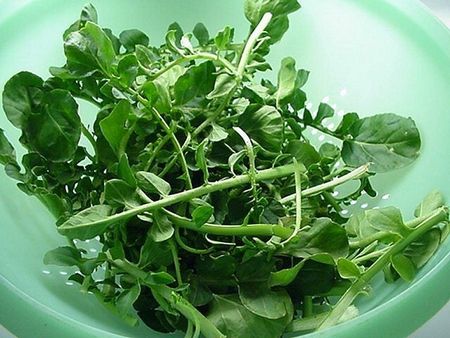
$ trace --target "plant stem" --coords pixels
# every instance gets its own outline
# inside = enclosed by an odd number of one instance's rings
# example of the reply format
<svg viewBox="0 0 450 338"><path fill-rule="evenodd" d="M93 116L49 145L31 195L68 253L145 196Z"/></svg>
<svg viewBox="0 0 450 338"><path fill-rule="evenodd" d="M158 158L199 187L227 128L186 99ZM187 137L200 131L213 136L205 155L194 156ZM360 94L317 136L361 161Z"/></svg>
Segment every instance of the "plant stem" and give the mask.
<svg viewBox="0 0 450 338"><path fill-rule="evenodd" d="M215 54L204 52L199 52L193 55L183 56L174 61L170 63L164 68L155 73L151 73L147 68L143 68L147 75L149 76L150 80L154 80L168 71L175 66L187 62L199 59L209 60L220 63L231 72L236 75L237 69L227 60Z"/></svg>
<svg viewBox="0 0 450 338"><path fill-rule="evenodd" d="M233 96L235 92L238 87L237 83L230 91L222 102L216 110L193 131L192 135L195 137L212 122L216 119L229 104L231 99Z"/></svg>
<svg viewBox="0 0 450 338"><path fill-rule="evenodd" d="M207 249L199 249L193 248L188 245L184 243L180 235L179 231L179 227L176 227L175 232L175 238L178 245L183 249L188 252L195 254L207 254L213 251L214 249L215 248L211 247Z"/></svg>
<svg viewBox="0 0 450 338"><path fill-rule="evenodd" d="M369 164L365 164L347 174L340 177L334 179L328 182L303 190L302 197L312 196L321 192L328 190L344 183L351 180L356 179L367 173L369 169ZM279 202L283 204L295 200L297 194L293 194L282 198Z"/></svg>
<svg viewBox="0 0 450 338"><path fill-rule="evenodd" d="M179 142L171 128L156 109L150 105L148 100L143 97L137 92L130 88L128 88L127 91L136 97L140 103L147 107L156 118L163 129L167 135L170 135L171 141L177 152L181 163L182 168L186 177L186 184L188 189L192 189L192 184L186 160L184 156L182 148Z"/></svg>
<svg viewBox="0 0 450 338"><path fill-rule="evenodd" d="M228 106L231 99L242 81L249 58L256 43L261 34L262 34L270 22L272 15L271 13L265 13L261 20L249 37L245 45L241 56L238 65L237 72L235 72L236 78L236 84L230 91L226 97L214 113L201 124L196 128L192 134L194 137L196 136L213 121L214 121L219 114Z"/></svg>
<svg viewBox="0 0 450 338"><path fill-rule="evenodd" d="M448 209L445 207L441 207L424 218L416 228L405 237L396 242L391 248L378 258L376 262L368 269L361 276L346 292L340 299L319 327L318 330L322 330L330 327L336 324L360 292L367 286L368 282L388 264L393 256L403 251L409 244L417 239L434 226L448 219Z"/></svg>
<svg viewBox="0 0 450 338"><path fill-rule="evenodd" d="M170 250L172 255L174 265L176 277L178 285L179 286L181 286L183 284L180 267L178 253L177 248L173 240L173 238L171 238L168 243L169 243Z"/></svg>
<svg viewBox="0 0 450 338"><path fill-rule="evenodd" d="M356 241L349 241L349 245L351 249L359 248L363 248L376 241L388 237L392 237L393 235L392 233L384 232L379 231L375 233L360 240Z"/></svg>
<svg viewBox="0 0 450 338"><path fill-rule="evenodd" d="M386 252L389 248L390 247L386 247L385 249L378 250L367 254L359 257L354 258L352 261L357 264L361 264L361 263L374 258L377 258Z"/></svg>
<svg viewBox="0 0 450 338"><path fill-rule="evenodd" d="M176 225L179 227L206 234L226 236L277 236L284 239L289 238L293 232L292 230L281 225L275 224L265 224L233 225L229 225L205 224L200 227L196 226L194 222L186 218L180 216L167 210L164 210L169 219Z"/></svg>
<svg viewBox="0 0 450 338"><path fill-rule="evenodd" d="M158 175L160 177L164 177L172 168L176 162L177 160L177 156L176 156L172 158L172 159L164 168ZM185 148L186 149L190 142L191 138L188 133L188 136L180 149L184 152Z"/></svg>
<svg viewBox="0 0 450 338"><path fill-rule="evenodd" d="M231 188L241 185L246 184L250 182L250 175L240 175L231 178L211 183L208 185L196 188L170 195L160 200L144 204L129 210L106 217L102 219L83 223L72 224L69 220L57 229L63 234L67 231L86 228L94 226L107 226L117 222L123 221L143 213L185 201L214 192ZM259 171L256 175L256 181L271 180L291 175L295 169L293 164L283 166Z"/></svg>
<svg viewBox="0 0 450 338"><path fill-rule="evenodd" d="M334 211L340 212L343 210L342 208L336 200L331 194L330 192L326 191L322 192L322 194L323 196L329 204L336 210Z"/></svg>
<svg viewBox="0 0 450 338"><path fill-rule="evenodd" d="M313 314L313 301L312 296L304 296L303 301L303 312L302 317L304 318L311 317Z"/></svg>
<svg viewBox="0 0 450 338"><path fill-rule="evenodd" d="M82 130L81 128L82 133L86 138L92 146L94 151L94 156L92 160L96 163L98 162L98 153L97 146L96 142L94 138L90 132L85 126L82 122L81 126Z"/></svg>
<svg viewBox="0 0 450 338"><path fill-rule="evenodd" d="M162 285L152 286L151 287L154 292L157 292L173 306L177 310L190 321L197 323L201 331L205 338L226 338L212 323L209 319L208 319L191 304L186 300L170 288Z"/></svg>
<svg viewBox="0 0 450 338"><path fill-rule="evenodd" d="M252 33L249 37L246 43L238 65L237 72L238 76L242 78L244 74L246 65L247 65L249 58L256 43L258 39L267 27L270 22L272 18L272 14L268 12L264 14L261 20Z"/></svg>
<svg viewBox="0 0 450 338"><path fill-rule="evenodd" d="M164 136L158 144L156 148L152 151L152 155L146 165L144 169L144 171L148 171L150 169L153 162L159 152L171 138L172 137L168 134Z"/></svg>
<svg viewBox="0 0 450 338"><path fill-rule="evenodd" d="M160 285L146 284L152 291L157 293L168 302L187 319L194 323L198 323L205 338L226 338L207 318L185 299L168 286L164 285ZM113 260L112 264L145 283L148 273L140 269L134 265L124 260Z"/></svg>
<svg viewBox="0 0 450 338"><path fill-rule="evenodd" d="M301 226L302 216L302 199L301 176L302 174L301 167L295 158L292 160L294 161L295 171L294 175L295 177L295 183L296 191L295 195L296 201L296 213L295 226L294 230L290 236L288 236L290 237L281 243L284 244L288 243L291 239L295 237L300 230Z"/></svg>

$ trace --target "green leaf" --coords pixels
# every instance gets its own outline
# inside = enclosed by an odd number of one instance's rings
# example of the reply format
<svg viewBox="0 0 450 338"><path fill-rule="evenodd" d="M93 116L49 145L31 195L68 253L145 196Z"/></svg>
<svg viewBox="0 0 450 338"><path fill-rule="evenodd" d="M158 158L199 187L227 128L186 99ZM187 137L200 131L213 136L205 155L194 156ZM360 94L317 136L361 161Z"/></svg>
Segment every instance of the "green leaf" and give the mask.
<svg viewBox="0 0 450 338"><path fill-rule="evenodd" d="M322 123L323 120L327 118L330 118L334 116L334 110L331 106L327 104L322 102L323 103L320 103L316 116L314 119L314 123L318 124Z"/></svg>
<svg viewBox="0 0 450 338"><path fill-rule="evenodd" d="M206 256L205 257L201 256L196 263L196 269L199 275L206 278L210 278L213 277L219 280L229 278L235 273L236 269L236 258L228 253L222 253L222 254Z"/></svg>
<svg viewBox="0 0 450 338"><path fill-rule="evenodd" d="M112 212L112 208L107 205L95 205L80 212L71 217L58 228L58 232L62 235L66 236L71 239L77 239L84 240L91 239L105 232L105 230L112 224L108 222L104 222ZM89 227L85 225L89 223ZM97 222L101 224L94 224Z"/></svg>
<svg viewBox="0 0 450 338"><path fill-rule="evenodd" d="M293 157L295 157L297 161L301 163L307 168L311 165L320 162L321 158L320 154L316 150L311 144L303 142L299 140L292 140L286 147L285 152Z"/></svg>
<svg viewBox="0 0 450 338"><path fill-rule="evenodd" d="M419 155L421 144L420 136L414 122L411 118L406 118L398 116L394 114L381 114L364 118L352 124L350 129L349 136L344 141L342 151L342 158L346 164L353 167L357 167L367 163L371 163L370 170L374 172L384 172L403 167L412 163Z"/></svg>
<svg viewBox="0 0 450 338"><path fill-rule="evenodd" d="M213 298L213 295L210 289L200 281L198 279L194 279L190 281L190 283L188 291L188 296L187 298L190 303L196 307L207 305Z"/></svg>
<svg viewBox="0 0 450 338"><path fill-rule="evenodd" d="M120 100L109 115L100 121L100 127L104 137L105 137L111 147L119 158L123 155L125 151L124 146L126 144L128 132L127 129L127 124L129 117L132 113L132 107L130 103L126 100Z"/></svg>
<svg viewBox="0 0 450 338"><path fill-rule="evenodd" d="M228 337L239 338L269 338L280 337L284 331L287 324L291 321L293 313L293 309L287 309L287 315L281 319L272 320L258 316L254 314L244 307L236 295L232 295L224 296L214 295L207 317L222 333Z"/></svg>
<svg viewBox="0 0 450 338"><path fill-rule="evenodd" d="M267 285L250 283L239 285L239 297L245 308L254 314L269 319L278 319L286 316L289 308L292 308L291 299L285 290L271 291Z"/></svg>
<svg viewBox="0 0 450 338"><path fill-rule="evenodd" d="M302 69L301 69L297 71L296 86L299 89L303 87L307 82L308 81L310 72L306 70Z"/></svg>
<svg viewBox="0 0 450 338"><path fill-rule="evenodd" d="M208 143L209 142L206 138L202 143L199 144L196 150L195 154L196 166L202 170L203 174L203 179L205 183L208 182L209 176L208 166L205 153L206 151L205 147L206 147Z"/></svg>
<svg viewBox="0 0 450 338"><path fill-rule="evenodd" d="M0 164L5 165L11 163L16 163L16 158L15 151L13 147L4 134L4 130L0 129Z"/></svg>
<svg viewBox="0 0 450 338"><path fill-rule="evenodd" d="M337 268L340 276L345 279L356 280L360 277L361 273L361 272L356 264L352 262L352 261L345 258L339 258L337 262Z"/></svg>
<svg viewBox="0 0 450 338"><path fill-rule="evenodd" d="M440 191L434 190L426 196L422 202L418 205L414 212L414 216L416 217L420 217L425 216L431 213L437 209L445 205L445 201L444 197Z"/></svg>
<svg viewBox="0 0 450 338"><path fill-rule="evenodd" d="M192 213L192 219L196 227L198 227L198 228L202 226L209 221L214 212L214 208L210 206L204 205L196 208Z"/></svg>
<svg viewBox="0 0 450 338"><path fill-rule="evenodd" d="M207 29L203 23L197 23L194 28L193 31L193 33L195 37L198 41L200 45L201 46L205 46L208 44L210 37L209 38L209 33Z"/></svg>
<svg viewBox="0 0 450 338"><path fill-rule="evenodd" d="M48 93L43 97L41 109L37 112L29 116L27 120L27 126L24 132L26 136L26 146L30 149L36 151L48 160L56 162L63 162L71 160L77 150L79 141L81 136L81 121L78 112L78 105L69 92L60 89L56 89Z"/></svg>
<svg viewBox="0 0 450 338"><path fill-rule="evenodd" d="M159 212L155 212L153 215L154 222L150 230L150 237L156 242L161 242L165 241L169 239L173 236L174 232L174 228L172 224L165 215L161 215Z"/></svg>
<svg viewBox="0 0 450 338"><path fill-rule="evenodd" d="M214 88L206 97L210 100L220 98L227 95L234 89L237 84L235 77L225 73L223 74L219 74L216 79L215 83Z"/></svg>
<svg viewBox="0 0 450 338"><path fill-rule="evenodd" d="M119 38L120 42L125 48L127 52L134 52L136 47L136 45L141 45L147 47L149 43L149 38L146 34L139 30L135 29L130 29L124 31L120 33Z"/></svg>
<svg viewBox="0 0 450 338"><path fill-rule="evenodd" d="M36 195L40 201L41 201L57 220L67 212L69 208L66 203L62 198L55 194L51 193L37 193Z"/></svg>
<svg viewBox="0 0 450 338"><path fill-rule="evenodd" d="M273 18L266 29L267 34L270 36L270 43L273 44L281 40L285 33L288 31L289 27L289 20L287 16L283 15L284 16L280 16Z"/></svg>
<svg viewBox="0 0 450 338"><path fill-rule="evenodd" d="M123 180L129 185L134 188L138 187L137 186L137 182L133 172L130 166L127 154L123 154L120 159L118 167L118 176Z"/></svg>
<svg viewBox="0 0 450 338"><path fill-rule="evenodd" d="M296 11L301 7L297 0L245 0L244 5L245 15L252 25L252 29L260 22L264 14L269 12L272 13L273 17L269 25L266 30L271 38L271 42L272 44L280 40L289 27L289 21L287 15Z"/></svg>
<svg viewBox="0 0 450 338"><path fill-rule="evenodd" d="M41 103L43 93L42 92L43 80L39 77L29 72L20 72L9 79L5 85L2 97L3 108L7 118L16 128L26 127L26 122L29 116L38 110Z"/></svg>
<svg viewBox="0 0 450 338"><path fill-rule="evenodd" d="M142 269L150 265L158 268L170 265L173 262L172 259L170 248L166 242L156 242L151 234L151 228L150 228L143 246L140 248L139 265Z"/></svg>
<svg viewBox="0 0 450 338"><path fill-rule="evenodd" d="M293 266L293 267L280 270L275 272L271 272L270 276L269 285L270 287L277 286L286 286L292 283L293 282L304 265L305 261L304 260Z"/></svg>
<svg viewBox="0 0 450 338"><path fill-rule="evenodd" d="M219 142L226 139L228 136L228 134L226 130L221 126L215 123L212 123L211 125L212 129L210 135L209 133L208 139L212 142Z"/></svg>
<svg viewBox="0 0 450 338"><path fill-rule="evenodd" d="M128 207L137 206L140 204L137 202L136 189L131 186L123 180L116 179L112 179L105 183L105 188L104 192L105 200L109 205L116 207L124 206Z"/></svg>
<svg viewBox="0 0 450 338"><path fill-rule="evenodd" d="M335 283L335 279L336 275L335 266L310 260L307 260L295 280L288 286L290 294L308 296L313 296L326 293L331 290Z"/></svg>
<svg viewBox="0 0 450 338"><path fill-rule="evenodd" d="M216 46L219 51L228 49L228 45L232 42L234 35L234 28L232 28L228 26L227 26L222 30L220 31L214 39L215 44Z"/></svg>
<svg viewBox="0 0 450 338"><path fill-rule="evenodd" d="M150 105L153 105L158 111L163 112L170 111L171 107L172 107L171 98L168 88L168 85L163 83L162 81L149 81L144 84L142 88L144 94L149 101Z"/></svg>
<svg viewBox="0 0 450 338"><path fill-rule="evenodd" d="M327 218L316 219L309 229L301 231L297 237L292 239L285 247L282 251L299 258L307 258L317 254L325 253L331 255L336 260L341 257L346 257L349 249L348 244L348 240L346 232L344 228Z"/></svg>
<svg viewBox="0 0 450 338"><path fill-rule="evenodd" d="M146 192L157 193L161 195L165 196L169 194L171 190L170 184L163 179L152 173L148 172L141 171L136 174L136 177L138 182L138 186Z"/></svg>
<svg viewBox="0 0 450 338"><path fill-rule="evenodd" d="M391 257L391 262L393 267L397 272L400 276L403 279L408 282L410 282L414 279L416 272L416 268L412 261L408 258L402 254L398 254L396 255Z"/></svg>
<svg viewBox="0 0 450 338"><path fill-rule="evenodd" d="M81 30L70 33L66 38L64 44L64 49L67 60L67 64L70 69L77 72L81 76L89 76L92 71L101 71L107 75L112 75L114 71L113 66L116 56L113 44L107 34L98 26L94 23L88 21Z"/></svg>
<svg viewBox="0 0 450 338"><path fill-rule="evenodd" d="M126 318L128 322L134 325L138 325L138 319L134 310L133 305L137 300L141 292L141 288L139 282L129 289L122 291L118 297L115 304L119 315L122 318Z"/></svg>
<svg viewBox="0 0 450 338"><path fill-rule="evenodd" d="M385 208L368 210L363 213L353 214L348 221L346 225L346 230L351 236L355 236L352 239L356 241L366 241L374 236L378 235L378 238L374 238L373 241L378 240L389 243L407 235L411 230L404 224L401 213L397 208L391 207L387 207Z"/></svg>
<svg viewBox="0 0 450 338"><path fill-rule="evenodd" d="M83 25L87 22L91 22L96 23L98 22L98 16L97 12L95 8L92 4L88 4L84 6L83 6L80 17L80 23L84 24Z"/></svg>
<svg viewBox="0 0 450 338"><path fill-rule="evenodd" d="M344 137L349 134L352 127L354 123L358 122L360 119L357 113L346 113L343 117L341 122L337 128L335 132L337 134L341 137Z"/></svg>
<svg viewBox="0 0 450 338"><path fill-rule="evenodd" d="M423 235L418 239L410 244L404 251L403 254L411 260L418 269L425 265L433 256L436 251L439 247L442 237L442 231L437 228L432 228Z"/></svg>
<svg viewBox="0 0 450 338"><path fill-rule="evenodd" d="M207 61L195 66L190 67L183 75L179 77L174 86L175 101L177 105L181 105L186 103L199 96L204 96L212 91L214 87L216 77L214 73L216 70L214 65L211 61Z"/></svg>
<svg viewBox="0 0 450 338"><path fill-rule="evenodd" d="M61 247L48 251L45 255L43 259L44 264L48 265L67 266L77 266L82 263L82 259L80 251L76 248L65 246L66 247Z"/></svg>
<svg viewBox="0 0 450 338"><path fill-rule="evenodd" d="M280 70L278 74L278 87L276 95L276 101L278 106L285 104L287 100L289 100L292 96L296 87L297 73L295 66L296 62L292 57L287 57L282 60Z"/></svg>
<svg viewBox="0 0 450 338"><path fill-rule="evenodd" d="M139 71L139 67L137 59L134 54L130 54L125 56L121 58L118 64L117 69L120 78L119 81L124 87L130 87L135 80L137 75Z"/></svg>
<svg viewBox="0 0 450 338"><path fill-rule="evenodd" d="M271 106L264 106L260 107L250 106L239 118L238 125L249 135L251 139L257 142L265 149L274 152L280 152L284 136L284 130L283 119L277 109Z"/></svg>
<svg viewBox="0 0 450 338"><path fill-rule="evenodd" d="M261 20L263 15L268 12L272 13L273 17L283 16L287 15L296 11L301 7L297 0L245 0L244 5L245 16L249 20L252 25L256 26Z"/></svg>

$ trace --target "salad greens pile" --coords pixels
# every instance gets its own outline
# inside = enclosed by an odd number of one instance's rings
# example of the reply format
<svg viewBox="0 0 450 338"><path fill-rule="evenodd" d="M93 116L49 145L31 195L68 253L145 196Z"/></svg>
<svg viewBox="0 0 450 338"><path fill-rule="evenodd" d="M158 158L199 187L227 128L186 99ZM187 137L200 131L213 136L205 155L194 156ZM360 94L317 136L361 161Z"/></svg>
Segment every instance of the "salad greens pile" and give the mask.
<svg viewBox="0 0 450 338"><path fill-rule="evenodd" d="M45 80L29 72L19 72L6 83L3 94L3 107L9 121L22 132L20 143L27 149L19 163L13 147L0 129L0 162L22 191L37 198L56 216L58 233L67 237L69 244L46 253L44 260L47 264L74 266L79 270L68 278L80 284L83 292L93 293L104 305L133 326L140 319L152 329L162 332L184 331L187 337L276 338L287 332L322 330L359 314L352 301L360 294L368 292L371 279L382 271L388 283L400 278L411 282L419 268L428 261L449 232L449 214L441 193L431 192L415 210L414 219L406 222L395 207L367 210L345 219L341 210L364 194L377 195L369 180L373 175L408 165L418 158L421 140L413 119L386 113L362 118L356 113L347 113L333 130L324 122L336 115L332 107L323 102L313 113L305 105L307 97L303 89L310 72L297 68L294 58L282 59L276 81L258 80L260 73L273 68L266 59L270 50L289 28L289 15L301 8L296 0L245 0L245 15L250 23L250 33L243 43L234 42L234 29L228 26L213 36L201 22L188 34L176 23L170 25L162 46L151 46L147 34L133 28L117 35L97 24L97 12L91 4L83 8L80 18L64 32L65 66L50 68L51 77ZM80 116L79 100L87 101L98 110L93 125L86 125ZM76 245L79 240L98 238L103 249L94 257ZM311 128L336 138L336 145L327 142L315 147L307 137ZM360 183L354 191L340 198L332 193L336 187L352 179Z"/></svg>

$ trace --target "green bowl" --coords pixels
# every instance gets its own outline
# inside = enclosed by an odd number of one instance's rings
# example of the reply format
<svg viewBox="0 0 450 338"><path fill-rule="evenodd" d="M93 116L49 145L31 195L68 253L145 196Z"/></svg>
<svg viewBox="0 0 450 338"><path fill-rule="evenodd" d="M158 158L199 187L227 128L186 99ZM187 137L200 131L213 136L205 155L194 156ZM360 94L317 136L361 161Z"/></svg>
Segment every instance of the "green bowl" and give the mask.
<svg viewBox="0 0 450 338"><path fill-rule="evenodd" d="M290 33L273 50L271 58L276 65L283 56L292 55L300 66L312 71L308 88L310 104L316 106L325 99L339 111L356 111L365 114L392 112L415 118L423 137L422 157L411 167L378 177L375 183L380 195L372 199L366 197L349 212L366 207L395 205L410 213L425 194L436 187L450 197L448 174L450 167L450 149L447 138L450 132L450 32L416 0L302 0L303 9L292 17ZM54 221L37 200L24 196L2 171L0 177L0 323L21 338L32 337L166 337L161 334L149 332L145 325L131 329L100 306L92 295L82 295L66 277L72 270L44 266L41 259L46 251L65 242L55 231ZM433 258L421 271L412 284L400 282L385 286L381 277L374 281L372 294L359 299L357 304L362 314L357 318L309 337L404 337L421 325L450 299L450 241L447 240ZM0 87L17 71L27 69L45 77L49 65L63 65L62 31L77 18L84 1L38 0L0 0ZM225 25L238 27L238 37L242 38L248 29L243 15L242 0L194 0L132 0L98 0L92 1L99 11L101 24L109 26L116 32L129 28L139 28L150 33L151 43L160 43L167 25L176 20L187 30L200 20L214 31ZM0 113L0 125L11 139L17 139L18 133ZM93 252L97 249L95 241L81 244ZM89 108L85 107L85 118L90 114ZM324 136L316 134L321 142Z"/></svg>

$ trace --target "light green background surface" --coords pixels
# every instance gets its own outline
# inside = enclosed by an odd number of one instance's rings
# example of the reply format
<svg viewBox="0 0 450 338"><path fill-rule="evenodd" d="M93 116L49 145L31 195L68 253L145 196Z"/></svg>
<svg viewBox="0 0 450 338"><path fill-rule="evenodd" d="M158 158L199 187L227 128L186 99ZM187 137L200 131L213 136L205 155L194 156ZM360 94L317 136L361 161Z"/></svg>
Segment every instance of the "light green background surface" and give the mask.
<svg viewBox="0 0 450 338"><path fill-rule="evenodd" d="M324 97L339 110L366 113L391 112L414 117L421 130L424 142L421 159L413 166L381 177L375 182L381 196L364 201L370 206L394 204L399 206L410 216L413 208L430 189L439 188L450 197L449 173L450 166L448 137L450 130L450 33L415 0L302 0L304 8L292 17L292 27L284 40L273 49L272 60L276 65L283 56L293 55L300 66L312 71L309 85L310 101L315 107ZM68 271L42 265L42 256L48 250L64 242L56 233L51 218L36 201L21 194L10 180L0 173L0 300L0 322L20 337L149 337L145 327L130 329L99 306L93 297L80 295L76 286L65 284ZM374 282L374 294L358 301L363 314L357 319L314 336L328 337L404 337L430 317L450 298L448 283L450 276L450 241L447 241L431 262L420 272L419 277L413 284L398 283L385 287L380 279ZM15 72L26 69L47 77L47 66L63 64L61 33L78 15L84 1L37 0L33 1L0 1L0 87ZM196 0L188 1L174 0L158 1L154 0L114 1L93 1L99 11L101 24L110 27L117 33L124 29L137 27L149 33L152 43L159 43L167 26L175 20L188 30L198 21L202 21L215 32L226 24L237 26L241 38L247 31L241 8L242 0ZM0 124L10 138L17 138L18 134L0 114ZM391 197L386 200L379 198L387 194ZM164 337L155 333L150 337Z"/></svg>

